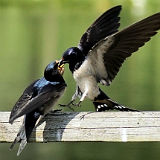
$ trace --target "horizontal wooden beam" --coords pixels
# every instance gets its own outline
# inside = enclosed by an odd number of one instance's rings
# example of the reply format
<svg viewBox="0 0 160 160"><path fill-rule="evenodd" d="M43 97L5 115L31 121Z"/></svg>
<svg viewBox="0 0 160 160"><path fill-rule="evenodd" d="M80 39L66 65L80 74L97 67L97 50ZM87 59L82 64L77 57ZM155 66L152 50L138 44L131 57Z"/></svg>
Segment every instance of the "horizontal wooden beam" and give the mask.
<svg viewBox="0 0 160 160"><path fill-rule="evenodd" d="M70 112L52 113L46 116L39 126L33 131L30 141L33 142L42 142L65 141L104 141L117 142L152 141L160 141L160 112L98 112L79 112L81 113L74 112ZM12 142L16 135L22 122L23 117L16 120L13 125L8 123L10 112L0 112L0 142ZM83 114L86 117L82 118Z"/></svg>

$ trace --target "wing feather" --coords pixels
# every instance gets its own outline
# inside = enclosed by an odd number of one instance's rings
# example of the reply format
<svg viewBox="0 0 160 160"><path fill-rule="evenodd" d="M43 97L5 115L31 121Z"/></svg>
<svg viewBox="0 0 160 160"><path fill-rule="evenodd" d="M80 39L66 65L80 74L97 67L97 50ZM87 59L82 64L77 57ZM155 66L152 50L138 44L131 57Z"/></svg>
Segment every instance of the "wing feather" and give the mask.
<svg viewBox="0 0 160 160"><path fill-rule="evenodd" d="M34 82L24 91L24 92L15 105L12 110L11 113L9 121L11 124L17 118L34 110L39 107L44 105L49 102L50 102L51 99L56 100L54 99L58 97L62 94L59 93L64 90L65 86L62 82L62 84L58 83L57 85L53 85L49 83L43 87L39 94L36 90L35 91L34 85L38 80Z"/></svg>
<svg viewBox="0 0 160 160"><path fill-rule="evenodd" d="M115 41L114 42L106 53L104 53L104 63L108 74L108 78L110 82L111 81L114 79L118 72L122 64L127 57L131 56L133 52L135 52L148 41L152 38L151 37L155 35L157 30L160 29L160 13L157 13L145 19L134 24L119 32L114 35L113 36L113 37ZM111 64L115 63L117 64L117 68L111 66L114 66Z"/></svg>
<svg viewBox="0 0 160 160"><path fill-rule="evenodd" d="M101 80L105 80L106 84L110 84L113 79L114 79L123 63L127 57L131 56L133 52L135 52L148 41L157 33L156 31L160 29L160 13L157 13L134 24L126 28L121 31L107 37L100 41L90 50L88 58L92 57L102 57L103 55L103 60L102 60L95 64L94 68L98 74L99 77L97 78L101 83ZM103 66L104 70L98 70L99 66L97 65L99 65ZM106 72L106 77L104 77L104 72Z"/></svg>
<svg viewBox="0 0 160 160"><path fill-rule="evenodd" d="M118 31L118 29L120 25L119 21L120 19L120 17L118 17L121 9L121 6L115 6L104 13L92 24L82 36L78 47L82 50L83 54L87 55L89 51L97 42L106 37Z"/></svg>
<svg viewBox="0 0 160 160"><path fill-rule="evenodd" d="M22 95L18 100L14 106L13 106L10 116L9 122L12 123L13 123L13 122L17 117L20 113L20 112L24 106L25 106L29 103L30 103L31 100L34 95L33 88L34 85L39 79L35 81L28 86L24 91Z"/></svg>

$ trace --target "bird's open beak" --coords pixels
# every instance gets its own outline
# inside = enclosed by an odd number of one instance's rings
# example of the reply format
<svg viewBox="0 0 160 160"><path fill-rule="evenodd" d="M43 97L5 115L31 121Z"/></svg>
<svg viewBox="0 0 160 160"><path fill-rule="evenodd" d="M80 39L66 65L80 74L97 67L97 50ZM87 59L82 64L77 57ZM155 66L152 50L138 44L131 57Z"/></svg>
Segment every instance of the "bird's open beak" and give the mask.
<svg viewBox="0 0 160 160"><path fill-rule="evenodd" d="M58 63L58 70L61 75L63 75L64 71L64 64L59 62L61 62L61 59Z"/></svg>

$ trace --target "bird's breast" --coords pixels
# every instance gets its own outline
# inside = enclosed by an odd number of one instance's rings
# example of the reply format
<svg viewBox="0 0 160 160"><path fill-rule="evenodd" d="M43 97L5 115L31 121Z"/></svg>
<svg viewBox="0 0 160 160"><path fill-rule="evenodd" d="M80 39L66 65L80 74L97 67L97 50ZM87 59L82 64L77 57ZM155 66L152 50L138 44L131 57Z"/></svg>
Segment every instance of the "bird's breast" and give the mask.
<svg viewBox="0 0 160 160"><path fill-rule="evenodd" d="M64 94L65 88L65 87L58 92L57 93L56 95L53 90L53 92L52 92L48 98L48 101L40 107L40 110L44 115L51 111L52 107L56 104L60 97Z"/></svg>
<svg viewBox="0 0 160 160"><path fill-rule="evenodd" d="M95 77L94 76L92 69L93 68L89 68L89 66L84 64L81 65L84 65L78 68L80 69L77 69L77 70L73 72L73 76L76 82L76 83L79 87L82 93L84 93L87 89L87 98L91 99L92 101L99 93L99 88Z"/></svg>

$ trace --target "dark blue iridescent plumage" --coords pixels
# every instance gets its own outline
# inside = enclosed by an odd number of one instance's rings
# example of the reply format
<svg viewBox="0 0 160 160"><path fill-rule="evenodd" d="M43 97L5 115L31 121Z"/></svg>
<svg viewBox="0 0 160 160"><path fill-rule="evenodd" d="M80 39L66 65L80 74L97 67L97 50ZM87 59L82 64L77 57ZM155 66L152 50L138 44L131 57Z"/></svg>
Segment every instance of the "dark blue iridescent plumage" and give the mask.
<svg viewBox="0 0 160 160"><path fill-rule="evenodd" d="M12 149L14 145L16 142L20 142L19 150L18 151L17 155L19 155L27 143L31 134L32 131L37 121L40 117L41 116L43 116L49 112L54 104L55 104L62 95L65 89L66 85L66 84L62 76L63 72L63 68L58 68L58 63L57 61L55 62L51 62L46 68L44 72L44 77L35 81L26 88L22 95L16 103L11 112L9 122L12 123L17 118L24 115L24 120L19 132L13 143L10 148Z"/></svg>

